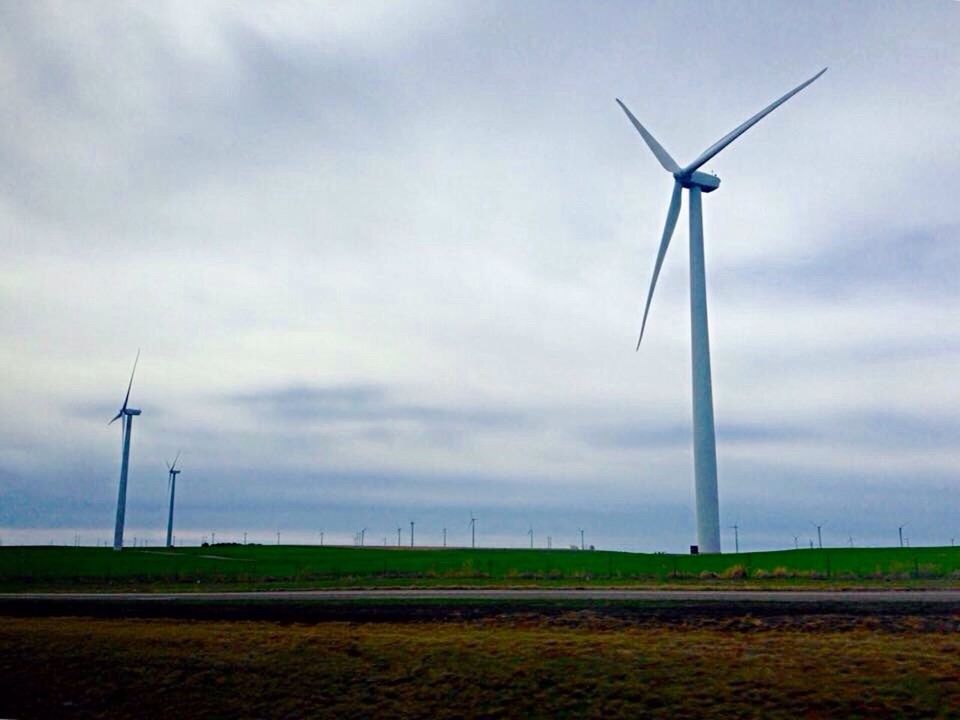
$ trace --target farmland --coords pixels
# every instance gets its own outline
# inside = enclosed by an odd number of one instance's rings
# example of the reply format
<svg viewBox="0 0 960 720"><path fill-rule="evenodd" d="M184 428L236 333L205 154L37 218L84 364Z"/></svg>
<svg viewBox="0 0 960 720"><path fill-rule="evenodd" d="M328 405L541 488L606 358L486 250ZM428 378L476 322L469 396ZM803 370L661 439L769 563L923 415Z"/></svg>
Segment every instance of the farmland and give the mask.
<svg viewBox="0 0 960 720"><path fill-rule="evenodd" d="M435 548L414 549L299 546L218 545L211 547L163 549L128 548L118 553L106 548L40 547L0 547L0 591L94 588L164 590L427 586L436 587L493 586L694 586L807 587L813 585L881 587L948 587L960 585L960 548L838 548L697 556L596 551Z"/></svg>
<svg viewBox="0 0 960 720"><path fill-rule="evenodd" d="M960 667L955 616L847 617L830 616L709 618L688 615L671 622L649 622L587 610L555 614L506 614L470 620L291 623L278 622L9 617L0 624L0 669L7 689L0 696L0 715L7 717L333 717L767 717L956 717L960 710Z"/></svg>

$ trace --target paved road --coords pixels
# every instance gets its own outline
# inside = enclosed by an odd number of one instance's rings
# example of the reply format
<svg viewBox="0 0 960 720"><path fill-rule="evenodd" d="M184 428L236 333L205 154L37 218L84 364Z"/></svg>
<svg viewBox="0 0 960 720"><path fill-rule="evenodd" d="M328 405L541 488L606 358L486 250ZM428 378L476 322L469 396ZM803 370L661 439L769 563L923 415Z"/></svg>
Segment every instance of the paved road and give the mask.
<svg viewBox="0 0 960 720"><path fill-rule="evenodd" d="M960 604L960 590L888 591L699 591L599 589L532 589L410 589L208 592L164 593L0 593L0 603L7 600L70 601L110 602L114 601L159 602L200 601L207 603L246 601L252 600L278 602L292 601L318 603L349 600L491 600L514 601L547 600L581 600L697 603L701 602L720 603L831 603L854 604L893 603Z"/></svg>

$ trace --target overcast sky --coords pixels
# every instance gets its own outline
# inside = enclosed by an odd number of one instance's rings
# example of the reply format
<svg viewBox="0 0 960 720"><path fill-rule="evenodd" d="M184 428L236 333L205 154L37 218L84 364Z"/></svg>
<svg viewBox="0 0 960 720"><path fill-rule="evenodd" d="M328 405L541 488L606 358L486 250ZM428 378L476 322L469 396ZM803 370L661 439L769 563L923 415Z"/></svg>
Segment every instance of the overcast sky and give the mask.
<svg viewBox="0 0 960 720"><path fill-rule="evenodd" d="M183 450L176 528L186 542L210 533L310 541L324 528L329 540L348 542L361 526L377 542L415 519L422 542L468 542L471 511L485 544L524 545L531 524L538 544L576 542L580 527L602 548L682 551L694 541L686 212L668 254L641 352L633 350L672 183L613 101L620 96L681 164L787 90L829 65L829 72L704 166L723 182L703 203L724 548L737 521L744 548L763 549L808 542L821 521L829 544L892 543L902 522L914 544L945 544L960 533L960 251L954 180L960 167L960 3L631 2L53 3L0 0L0 539L8 543L80 537L90 543L111 535L119 472L120 424L105 425L120 405L136 350L143 349L130 403L144 412L134 423L126 535L160 539L165 524L166 460Z"/></svg>

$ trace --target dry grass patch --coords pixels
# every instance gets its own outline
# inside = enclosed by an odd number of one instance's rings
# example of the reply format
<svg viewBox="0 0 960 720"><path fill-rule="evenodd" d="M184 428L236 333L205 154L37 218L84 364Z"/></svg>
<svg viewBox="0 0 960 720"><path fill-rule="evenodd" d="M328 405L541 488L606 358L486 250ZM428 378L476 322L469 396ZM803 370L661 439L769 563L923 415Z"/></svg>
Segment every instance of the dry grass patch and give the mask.
<svg viewBox="0 0 960 720"><path fill-rule="evenodd" d="M29 717L433 717L770 717L955 717L960 715L960 644L955 617L936 625L908 618L875 630L869 617L836 630L828 617L790 627L744 616L727 627L653 627L603 620L583 611L549 621L537 616L469 622L352 623L286 624L263 622L177 622L165 620L93 620L80 618L4 619L0 625L0 673L6 687L0 698L0 716Z"/></svg>

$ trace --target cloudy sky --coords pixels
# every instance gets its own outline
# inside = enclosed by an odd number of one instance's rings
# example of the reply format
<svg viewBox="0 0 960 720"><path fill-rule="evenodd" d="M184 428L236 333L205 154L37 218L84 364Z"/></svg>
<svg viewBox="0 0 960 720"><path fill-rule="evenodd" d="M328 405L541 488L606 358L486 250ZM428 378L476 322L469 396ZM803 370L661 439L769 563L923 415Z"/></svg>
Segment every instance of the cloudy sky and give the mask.
<svg viewBox="0 0 960 720"><path fill-rule="evenodd" d="M126 536L160 540L165 522L166 459L183 450L176 526L183 542L249 532L253 538L349 541L361 526L378 543L415 519L422 542L467 542L472 511L484 544L523 545L532 525L537 543L587 541L608 548L682 551L694 540L686 216L682 216L658 288L643 349L633 348L672 184L613 101L620 96L682 165L751 114L826 65L828 73L706 165L724 184L703 202L724 545L739 522L743 547L759 550L808 542L821 521L829 544L891 543L901 523L914 544L944 544L960 532L960 282L960 229L952 180L960 166L960 7L957 3L593 2L59 3L0 1L0 541L97 540L111 535L119 469L120 429L106 424L119 407L137 348L143 349L130 404L144 409L134 426Z"/></svg>

